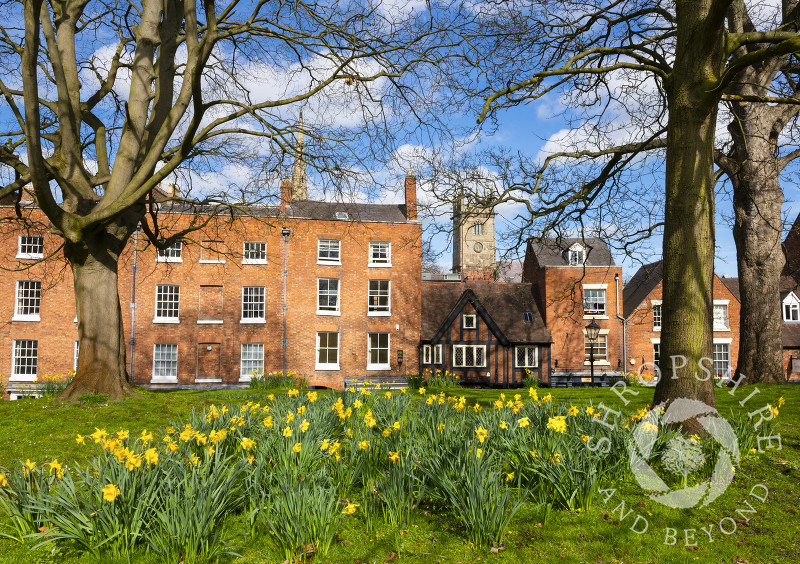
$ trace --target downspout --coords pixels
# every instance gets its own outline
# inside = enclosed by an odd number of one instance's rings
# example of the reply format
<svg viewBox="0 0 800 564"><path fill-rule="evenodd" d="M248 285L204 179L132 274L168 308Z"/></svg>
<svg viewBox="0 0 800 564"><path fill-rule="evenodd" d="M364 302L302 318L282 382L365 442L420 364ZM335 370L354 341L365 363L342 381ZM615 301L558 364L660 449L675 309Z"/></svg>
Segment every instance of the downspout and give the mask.
<svg viewBox="0 0 800 564"><path fill-rule="evenodd" d="M615 277L616 305L616 310L617 308L616 316L622 323L622 370L623 374L627 372L627 343L626 332L627 320L619 314L620 306L619 281L620 275L616 272Z"/></svg>
<svg viewBox="0 0 800 564"><path fill-rule="evenodd" d="M281 233L284 243L284 258L283 281L283 304L282 308L283 316L283 337L281 342L283 361L283 373L284 379L287 375L287 365L286 367L288 342L287 335L287 312L288 308L287 301L288 258L288 241L292 231L285 227L281 229Z"/></svg>
<svg viewBox="0 0 800 564"><path fill-rule="evenodd" d="M131 323L129 344L130 346L130 365L128 377L131 383L134 379L134 355L136 340L135 342L136 302L136 285L137 263L138 239L140 228L138 223L134 235L133 263L132 268L131 299L130 307L131 309Z"/></svg>

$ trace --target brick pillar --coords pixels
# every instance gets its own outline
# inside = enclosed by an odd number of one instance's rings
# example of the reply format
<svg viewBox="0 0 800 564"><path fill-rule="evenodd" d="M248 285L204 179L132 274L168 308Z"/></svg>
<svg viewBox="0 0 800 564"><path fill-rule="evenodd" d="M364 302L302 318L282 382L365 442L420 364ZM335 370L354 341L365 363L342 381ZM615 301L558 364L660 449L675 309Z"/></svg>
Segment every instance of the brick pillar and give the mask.
<svg viewBox="0 0 800 564"><path fill-rule="evenodd" d="M417 220L417 207L416 184L416 178L413 174L413 170L409 169L405 181L405 213L407 220Z"/></svg>
<svg viewBox="0 0 800 564"><path fill-rule="evenodd" d="M286 178L281 182L280 195L280 209L281 213L285 213L287 206L291 204L292 200L292 184L290 178Z"/></svg>

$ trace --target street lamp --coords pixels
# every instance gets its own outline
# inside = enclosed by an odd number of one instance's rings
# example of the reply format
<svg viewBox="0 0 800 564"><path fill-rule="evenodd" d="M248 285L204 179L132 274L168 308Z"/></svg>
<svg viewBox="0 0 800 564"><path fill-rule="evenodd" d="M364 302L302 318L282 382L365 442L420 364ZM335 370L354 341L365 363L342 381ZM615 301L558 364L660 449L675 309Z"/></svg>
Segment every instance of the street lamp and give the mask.
<svg viewBox="0 0 800 564"><path fill-rule="evenodd" d="M586 335L590 342L590 374L593 385L594 382L594 348L595 342L598 338L601 327L596 322L593 317L590 324L585 327Z"/></svg>
<svg viewBox="0 0 800 564"><path fill-rule="evenodd" d="M286 319L288 307L287 302L287 289L288 267L288 244L291 233L290 229L283 227L280 232L284 242L284 258L283 281L283 304L282 308L283 312L283 339L281 340L281 344L283 352L283 376L286 377L287 373L286 360L288 343L287 336L287 321Z"/></svg>

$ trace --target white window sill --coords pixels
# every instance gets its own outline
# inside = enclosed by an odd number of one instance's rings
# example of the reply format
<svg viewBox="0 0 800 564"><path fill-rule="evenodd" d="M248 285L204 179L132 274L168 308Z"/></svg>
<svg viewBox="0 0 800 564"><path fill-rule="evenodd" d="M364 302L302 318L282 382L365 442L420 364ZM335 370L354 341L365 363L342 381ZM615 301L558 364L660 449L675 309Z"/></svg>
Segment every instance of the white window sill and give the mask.
<svg viewBox="0 0 800 564"><path fill-rule="evenodd" d="M215 383L222 383L222 379L220 378L196 378L195 383L205 384L206 383L210 384Z"/></svg>
<svg viewBox="0 0 800 564"><path fill-rule="evenodd" d="M713 330L713 332L729 332L732 330L728 327L721 328L715 327L714 327Z"/></svg>
<svg viewBox="0 0 800 564"><path fill-rule="evenodd" d="M594 362L594 366L610 366L610 362L606 360L595 360ZM587 360L584 361L584 366L590 366L590 362Z"/></svg>
<svg viewBox="0 0 800 564"><path fill-rule="evenodd" d="M45 255L41 254L17 254L16 257L18 259L28 259L32 260L39 259L43 259Z"/></svg>
<svg viewBox="0 0 800 564"><path fill-rule="evenodd" d="M339 364L315 364L315 370L326 371L338 371L341 369L340 368Z"/></svg>
<svg viewBox="0 0 800 564"><path fill-rule="evenodd" d="M246 375L248 376L240 376L239 381L239 383L247 383L251 382L251 375Z"/></svg>
<svg viewBox="0 0 800 564"><path fill-rule="evenodd" d="M387 371L391 370L391 368L390 364L385 364L387 365L367 365L366 371Z"/></svg>
<svg viewBox="0 0 800 564"><path fill-rule="evenodd" d="M218 260L204 259L200 259L198 262L201 264L222 264L226 263L226 260Z"/></svg>
<svg viewBox="0 0 800 564"><path fill-rule="evenodd" d="M33 383L37 382L37 375L23 374L17 375L13 374L9 376L8 382L26 382Z"/></svg>
<svg viewBox="0 0 800 564"><path fill-rule="evenodd" d="M317 263L318 265L333 266L341 266L341 261L326 261L318 260Z"/></svg>
<svg viewBox="0 0 800 564"><path fill-rule="evenodd" d="M799 324L800 322L800 320L790 320L784 319L783 322L789 324Z"/></svg>
<svg viewBox="0 0 800 564"><path fill-rule="evenodd" d="M157 384L178 384L178 380L176 376L175 378L152 377L150 383Z"/></svg>
<svg viewBox="0 0 800 564"><path fill-rule="evenodd" d="M366 314L370 317L387 317L391 316L391 312L389 311L383 312L385 311L373 311Z"/></svg>
<svg viewBox="0 0 800 564"><path fill-rule="evenodd" d="M41 320L39 315L22 316L18 316L16 315L12 317L12 321L38 322Z"/></svg>
<svg viewBox="0 0 800 564"><path fill-rule="evenodd" d="M608 320L610 316L603 314L604 315L598 314L584 314L583 319L586 320L596 319L601 320Z"/></svg>
<svg viewBox="0 0 800 564"><path fill-rule="evenodd" d="M157 258L156 262L159 263L183 263L182 258Z"/></svg>
<svg viewBox="0 0 800 564"><path fill-rule="evenodd" d="M240 324L264 324L266 323L265 319L261 318L263 319L240 319Z"/></svg>
<svg viewBox="0 0 800 564"><path fill-rule="evenodd" d="M154 324L178 324L180 323L180 319L178 318L154 318L153 321Z"/></svg>
<svg viewBox="0 0 800 564"><path fill-rule="evenodd" d="M199 320L198 319L197 324L223 324L223 320Z"/></svg>
<svg viewBox="0 0 800 564"><path fill-rule="evenodd" d="M655 332L660 332L661 330L661 326L654 326L652 330Z"/></svg>
<svg viewBox="0 0 800 564"><path fill-rule="evenodd" d="M368 267L373 268L388 268L392 267L392 263L368 263Z"/></svg>
<svg viewBox="0 0 800 564"><path fill-rule="evenodd" d="M326 316L341 316L341 312L339 311L331 311L317 310L315 315Z"/></svg>
<svg viewBox="0 0 800 564"><path fill-rule="evenodd" d="M241 264L246 265L261 264L261 265L265 264L269 264L268 263L267 259L243 259L241 263Z"/></svg>

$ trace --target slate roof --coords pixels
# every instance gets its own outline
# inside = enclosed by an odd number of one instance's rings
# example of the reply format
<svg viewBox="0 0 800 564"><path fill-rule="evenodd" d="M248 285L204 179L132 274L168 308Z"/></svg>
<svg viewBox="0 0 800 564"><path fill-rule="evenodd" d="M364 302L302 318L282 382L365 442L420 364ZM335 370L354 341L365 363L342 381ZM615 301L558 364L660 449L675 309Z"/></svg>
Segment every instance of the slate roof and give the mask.
<svg viewBox="0 0 800 564"><path fill-rule="evenodd" d="M348 221L367 222L406 222L405 205L393 204L350 203L303 200L304 201L294 201L286 207L286 215L295 218L304 218L322 220L338 220L336 214L341 212L348 213Z"/></svg>
<svg viewBox="0 0 800 564"><path fill-rule="evenodd" d="M649 264L643 265L623 288L623 317L628 318L645 299L656 286L660 283L663 278L663 262L660 260Z"/></svg>
<svg viewBox="0 0 800 564"><path fill-rule="evenodd" d="M737 300L737 301L741 302L741 297L738 278L722 277L720 279L723 284L733 295Z"/></svg>
<svg viewBox="0 0 800 564"><path fill-rule="evenodd" d="M551 343L552 338L537 307L532 295L532 285L519 283L492 283L475 281L455 283L454 282L422 282L422 318L421 341L431 341L464 296L473 296L487 312L502 333L511 343ZM533 322L523 322L523 312L532 312Z"/></svg>
<svg viewBox="0 0 800 564"><path fill-rule="evenodd" d="M585 266L616 266L608 245L601 238L542 238L540 239L530 239L530 244L540 266L570 266L561 254L576 243L580 243L587 251Z"/></svg>

